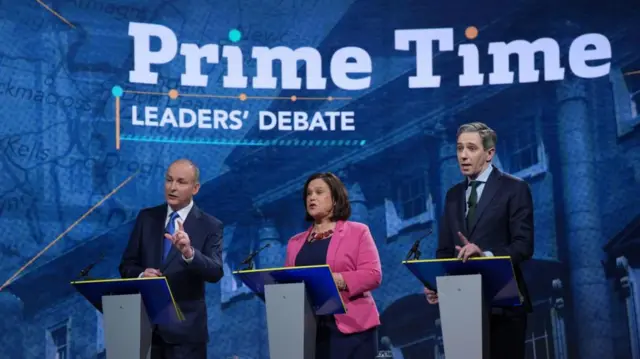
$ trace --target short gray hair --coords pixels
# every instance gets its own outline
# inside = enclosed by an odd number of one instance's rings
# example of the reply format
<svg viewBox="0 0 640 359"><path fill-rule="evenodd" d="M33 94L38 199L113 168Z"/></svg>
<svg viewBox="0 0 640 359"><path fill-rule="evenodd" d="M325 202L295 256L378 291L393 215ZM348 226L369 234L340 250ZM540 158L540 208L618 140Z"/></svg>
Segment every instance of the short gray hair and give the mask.
<svg viewBox="0 0 640 359"><path fill-rule="evenodd" d="M457 132L456 139L463 133L478 133L481 138L484 150L487 150L491 148L495 148L497 141L497 136L496 132L485 124L481 122L472 122L460 126Z"/></svg>
<svg viewBox="0 0 640 359"><path fill-rule="evenodd" d="M197 165L192 161L188 159L184 158L181 159L179 159L172 162L169 167L174 164L177 163L181 162L189 164L193 169L194 171L194 183L199 185L200 181L200 171Z"/></svg>

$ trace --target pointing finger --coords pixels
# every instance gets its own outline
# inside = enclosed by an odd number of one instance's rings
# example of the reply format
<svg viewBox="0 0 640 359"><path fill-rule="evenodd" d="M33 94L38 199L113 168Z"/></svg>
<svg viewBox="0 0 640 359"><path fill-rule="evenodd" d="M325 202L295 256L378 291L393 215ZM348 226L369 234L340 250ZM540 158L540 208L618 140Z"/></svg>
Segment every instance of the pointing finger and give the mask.
<svg viewBox="0 0 640 359"><path fill-rule="evenodd" d="M463 244L465 245L469 244L469 242L465 236L460 232L458 232L458 235Z"/></svg>
<svg viewBox="0 0 640 359"><path fill-rule="evenodd" d="M183 225L183 221L179 219L178 221L177 219L178 227L179 231L184 231Z"/></svg>

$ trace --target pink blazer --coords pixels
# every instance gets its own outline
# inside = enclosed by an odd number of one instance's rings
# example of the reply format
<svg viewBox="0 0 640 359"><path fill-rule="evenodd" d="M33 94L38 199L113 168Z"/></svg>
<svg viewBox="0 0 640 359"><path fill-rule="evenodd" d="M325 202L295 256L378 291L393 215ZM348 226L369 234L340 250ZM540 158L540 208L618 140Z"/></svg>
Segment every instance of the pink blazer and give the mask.
<svg viewBox="0 0 640 359"><path fill-rule="evenodd" d="M374 300L370 291L379 287L382 279L381 265L378 251L368 226L362 223L347 221L338 221L327 252L327 262L332 272L341 274L347 286L348 291L341 291L341 295L346 307L347 314L335 314L336 325L341 332L347 334L364 331L380 324L379 314ZM296 258L312 228L310 227L307 231L297 234L290 239L287 246L285 265L289 267L294 266Z"/></svg>

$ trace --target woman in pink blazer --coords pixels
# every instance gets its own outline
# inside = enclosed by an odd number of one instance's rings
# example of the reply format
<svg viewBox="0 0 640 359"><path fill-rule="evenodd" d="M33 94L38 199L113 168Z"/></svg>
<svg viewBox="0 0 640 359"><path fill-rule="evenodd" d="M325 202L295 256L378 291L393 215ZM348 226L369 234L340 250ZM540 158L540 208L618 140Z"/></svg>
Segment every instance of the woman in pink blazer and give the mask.
<svg viewBox="0 0 640 359"><path fill-rule="evenodd" d="M313 223L309 229L292 237L288 242L285 266L304 266L328 264L346 307L347 313L318 317L318 324L316 344L316 359L373 359L377 356L379 316L371 291L379 287L382 279L381 266L378 251L369 229L365 224L349 221L351 209L346 189L340 179L331 173L318 173L308 177L303 190L303 198L306 210L306 220Z"/></svg>

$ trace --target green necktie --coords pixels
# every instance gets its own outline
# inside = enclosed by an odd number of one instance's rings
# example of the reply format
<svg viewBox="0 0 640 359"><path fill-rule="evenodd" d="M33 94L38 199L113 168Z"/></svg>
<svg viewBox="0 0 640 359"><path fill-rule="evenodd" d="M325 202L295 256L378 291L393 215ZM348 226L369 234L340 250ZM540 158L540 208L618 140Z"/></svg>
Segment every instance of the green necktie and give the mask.
<svg viewBox="0 0 640 359"><path fill-rule="evenodd" d="M470 231L472 225L475 223L475 213L477 205L478 199L477 188L481 182L477 181L470 181L471 188L471 192L468 201L468 206L469 206L467 214L467 227Z"/></svg>

